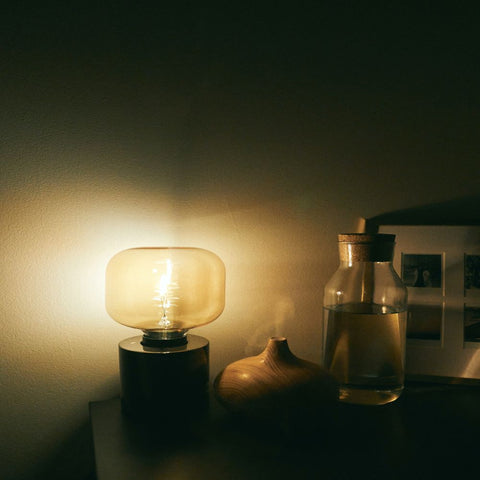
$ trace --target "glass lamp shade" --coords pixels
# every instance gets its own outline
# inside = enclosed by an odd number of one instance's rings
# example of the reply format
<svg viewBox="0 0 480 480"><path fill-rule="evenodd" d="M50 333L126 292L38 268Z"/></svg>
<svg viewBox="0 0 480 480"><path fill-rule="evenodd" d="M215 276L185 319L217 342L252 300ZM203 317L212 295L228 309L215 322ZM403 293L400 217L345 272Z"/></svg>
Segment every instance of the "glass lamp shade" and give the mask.
<svg viewBox="0 0 480 480"><path fill-rule="evenodd" d="M181 247L152 247L150 248L134 248L122 251L115 255L108 264L106 272L106 310L114 320L124 325L143 330L146 337L155 340L170 340L184 337L188 330L214 321L223 312L225 301L225 267L221 259L213 253L205 249Z"/></svg>

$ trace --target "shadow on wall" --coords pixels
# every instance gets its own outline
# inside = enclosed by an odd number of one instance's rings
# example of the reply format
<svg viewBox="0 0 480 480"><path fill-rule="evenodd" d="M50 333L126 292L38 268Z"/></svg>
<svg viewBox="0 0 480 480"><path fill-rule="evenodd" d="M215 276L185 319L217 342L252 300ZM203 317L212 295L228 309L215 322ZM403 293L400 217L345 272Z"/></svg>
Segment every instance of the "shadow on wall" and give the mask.
<svg viewBox="0 0 480 480"><path fill-rule="evenodd" d="M62 443L49 459L46 460L35 478L53 480L62 480L70 478L75 474L75 478L86 480L96 480L92 435L90 421L84 423L74 431Z"/></svg>
<svg viewBox="0 0 480 480"><path fill-rule="evenodd" d="M467 197L458 198L443 202L415 207L384 213L364 220L359 228L367 232L375 233L380 225L476 225L480 225L480 195L465 196Z"/></svg>
<svg viewBox="0 0 480 480"><path fill-rule="evenodd" d="M66 434L56 442L58 446L50 451L49 455L33 470L29 474L28 478L55 480L62 480L72 478L80 480L96 480L95 461L92 431L90 421L83 419ZM98 388L97 393L93 398L112 398L117 395L118 388L116 387L117 377L115 376L106 381Z"/></svg>

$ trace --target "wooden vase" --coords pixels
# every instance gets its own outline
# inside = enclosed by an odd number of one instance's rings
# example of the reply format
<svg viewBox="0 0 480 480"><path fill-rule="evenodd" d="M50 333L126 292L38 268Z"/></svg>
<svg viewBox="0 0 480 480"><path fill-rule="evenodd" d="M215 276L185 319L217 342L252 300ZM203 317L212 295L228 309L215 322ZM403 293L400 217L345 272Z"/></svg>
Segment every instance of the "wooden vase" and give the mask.
<svg viewBox="0 0 480 480"><path fill-rule="evenodd" d="M298 358L290 351L286 337L272 337L261 354L234 362L226 367L216 378L214 384L215 395L219 402L229 411L267 419L279 418L286 422L311 420L320 416L325 410L335 405L338 399L338 386L334 378L324 369L318 365Z"/></svg>

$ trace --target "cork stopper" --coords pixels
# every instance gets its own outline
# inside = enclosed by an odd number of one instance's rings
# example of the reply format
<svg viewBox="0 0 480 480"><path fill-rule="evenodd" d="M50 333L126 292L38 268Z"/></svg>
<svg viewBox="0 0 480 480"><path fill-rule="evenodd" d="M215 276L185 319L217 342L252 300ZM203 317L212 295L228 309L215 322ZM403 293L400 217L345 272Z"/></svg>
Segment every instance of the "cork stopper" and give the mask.
<svg viewBox="0 0 480 480"><path fill-rule="evenodd" d="M395 235L391 234L368 234L355 233L351 234L338 234L340 261L349 263L362 261L377 262L383 262L392 261L395 242Z"/></svg>

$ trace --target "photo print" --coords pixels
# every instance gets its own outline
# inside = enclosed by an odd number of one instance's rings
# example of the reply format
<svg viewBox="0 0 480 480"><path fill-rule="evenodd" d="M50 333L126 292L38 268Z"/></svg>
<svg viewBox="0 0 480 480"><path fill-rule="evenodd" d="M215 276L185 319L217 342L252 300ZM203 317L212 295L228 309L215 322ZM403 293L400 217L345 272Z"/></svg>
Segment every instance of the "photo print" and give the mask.
<svg viewBox="0 0 480 480"><path fill-rule="evenodd" d="M464 342L480 342L480 307L474 306L470 306L464 305Z"/></svg>
<svg viewBox="0 0 480 480"><path fill-rule="evenodd" d="M442 288L442 254L402 254L402 280L407 287L422 288Z"/></svg>
<svg viewBox="0 0 480 480"><path fill-rule="evenodd" d="M443 320L444 308L443 304L419 304L411 303L408 308L407 327L407 339L432 340L440 340L441 338Z"/></svg>
<svg viewBox="0 0 480 480"><path fill-rule="evenodd" d="M464 280L465 290L474 290L472 289L480 290L480 255L473 255L465 254L464 265Z"/></svg>

